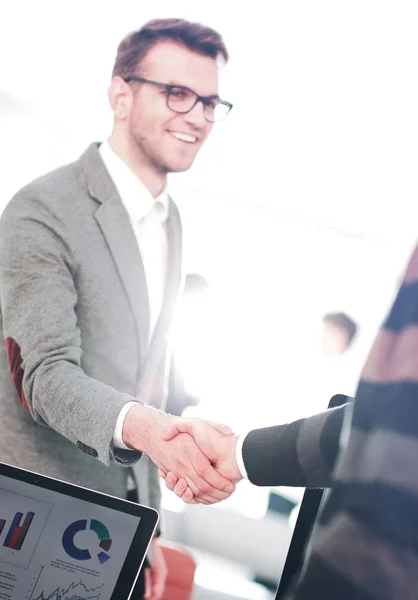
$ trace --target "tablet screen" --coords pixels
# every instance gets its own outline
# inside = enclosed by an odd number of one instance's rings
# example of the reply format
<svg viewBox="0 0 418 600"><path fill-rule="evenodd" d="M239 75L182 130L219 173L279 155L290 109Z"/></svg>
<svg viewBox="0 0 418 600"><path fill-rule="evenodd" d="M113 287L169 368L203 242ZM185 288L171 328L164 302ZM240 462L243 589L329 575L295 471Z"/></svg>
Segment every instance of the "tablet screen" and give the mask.
<svg viewBox="0 0 418 600"><path fill-rule="evenodd" d="M0 474L0 600L110 600L139 525L141 517L32 484ZM112 498L112 502L123 502Z"/></svg>

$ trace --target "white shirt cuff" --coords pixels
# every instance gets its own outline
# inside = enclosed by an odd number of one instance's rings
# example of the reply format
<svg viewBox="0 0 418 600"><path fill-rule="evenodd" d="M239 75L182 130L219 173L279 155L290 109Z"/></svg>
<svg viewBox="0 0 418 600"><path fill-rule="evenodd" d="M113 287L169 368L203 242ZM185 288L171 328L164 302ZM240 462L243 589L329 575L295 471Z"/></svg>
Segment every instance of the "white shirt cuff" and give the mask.
<svg viewBox="0 0 418 600"><path fill-rule="evenodd" d="M236 448L236 461L240 472L243 478L248 479L248 475L245 466L242 453L243 445L245 439L249 432L239 436L237 441Z"/></svg>
<svg viewBox="0 0 418 600"><path fill-rule="evenodd" d="M119 414L115 427L113 435L113 446L116 448L128 450L132 450L132 448L127 447L124 443L122 437L123 427L126 416L131 407L136 405L138 402L131 401L124 405Z"/></svg>

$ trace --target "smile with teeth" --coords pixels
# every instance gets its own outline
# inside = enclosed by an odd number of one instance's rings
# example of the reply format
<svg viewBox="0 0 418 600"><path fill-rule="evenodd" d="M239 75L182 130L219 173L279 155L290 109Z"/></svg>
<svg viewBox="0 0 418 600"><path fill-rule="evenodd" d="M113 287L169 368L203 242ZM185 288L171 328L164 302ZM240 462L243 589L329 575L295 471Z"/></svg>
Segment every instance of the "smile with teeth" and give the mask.
<svg viewBox="0 0 418 600"><path fill-rule="evenodd" d="M197 136L192 135L184 133L177 132L171 131L171 135L177 139L188 143L194 143L198 140Z"/></svg>

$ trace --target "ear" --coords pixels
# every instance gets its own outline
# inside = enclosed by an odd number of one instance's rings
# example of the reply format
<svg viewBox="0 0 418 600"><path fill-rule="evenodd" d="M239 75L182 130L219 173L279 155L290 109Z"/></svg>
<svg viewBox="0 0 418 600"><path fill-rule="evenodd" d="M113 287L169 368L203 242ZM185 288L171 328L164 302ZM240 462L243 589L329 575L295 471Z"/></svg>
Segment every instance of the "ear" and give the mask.
<svg viewBox="0 0 418 600"><path fill-rule="evenodd" d="M117 76L112 79L112 80L108 90L109 101L116 120L123 121L127 119L129 115L132 103L133 93L131 88L121 77Z"/></svg>

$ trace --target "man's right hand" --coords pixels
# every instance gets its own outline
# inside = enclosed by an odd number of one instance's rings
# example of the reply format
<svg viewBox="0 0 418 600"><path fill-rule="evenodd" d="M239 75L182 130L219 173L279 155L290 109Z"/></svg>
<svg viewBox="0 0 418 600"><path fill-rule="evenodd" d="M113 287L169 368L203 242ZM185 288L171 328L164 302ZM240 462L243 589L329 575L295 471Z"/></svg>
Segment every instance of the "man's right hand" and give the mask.
<svg viewBox="0 0 418 600"><path fill-rule="evenodd" d="M164 439L173 441L180 435L189 434L194 440L219 473L232 482L236 483L243 478L239 469L236 459L236 446L238 437L227 426L195 418L189 419L180 418L170 423L164 435ZM173 491L187 503L201 503L199 497L195 496L192 489L187 484L186 480L175 471L168 472L160 468L159 473L161 477L165 479L166 486Z"/></svg>
<svg viewBox="0 0 418 600"><path fill-rule="evenodd" d="M130 409L125 418L122 435L123 441L127 446L147 454L150 458L159 468L164 473L173 473L184 481L192 496L202 504L211 504L226 499L234 491L235 486L231 479L217 471L192 436L185 432L180 431L182 419L167 414L158 410L138 404ZM175 435L168 439L167 432L176 431Z"/></svg>

